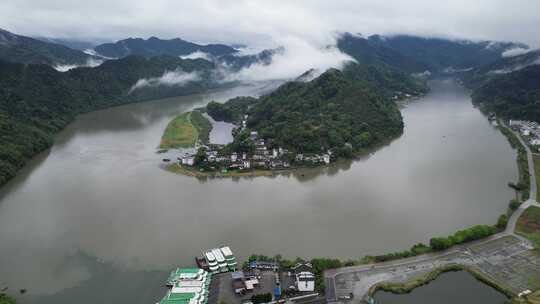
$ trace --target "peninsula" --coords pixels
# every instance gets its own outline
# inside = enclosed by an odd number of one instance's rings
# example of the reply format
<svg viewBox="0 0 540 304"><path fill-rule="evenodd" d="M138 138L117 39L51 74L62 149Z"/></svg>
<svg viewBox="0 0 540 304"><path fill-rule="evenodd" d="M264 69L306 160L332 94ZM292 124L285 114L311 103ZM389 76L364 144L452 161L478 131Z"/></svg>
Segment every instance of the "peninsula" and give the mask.
<svg viewBox="0 0 540 304"><path fill-rule="evenodd" d="M186 120L194 114L182 114L170 123L163 137L161 148L170 148L169 142L182 142L181 147L191 146L197 148L197 152L187 153L178 158L178 163L171 166L171 170L191 175L214 175L223 176L246 175L266 175L263 171L288 170L296 168L326 165L339 159L349 159L372 150L379 145L397 137L403 132L403 121L396 101L425 93L426 89L422 81L408 76L403 89L397 89L386 83L370 80L363 66L356 64L351 64L342 71L331 69L309 82L297 81L287 82L270 94L259 98L247 97L236 97L224 103L211 102L202 110L215 120L233 123L236 127L233 131L233 141L226 145L211 145L205 137L196 142L196 128L188 127L191 123ZM391 80L397 82L399 73L393 72ZM180 121L184 126L177 125Z"/></svg>

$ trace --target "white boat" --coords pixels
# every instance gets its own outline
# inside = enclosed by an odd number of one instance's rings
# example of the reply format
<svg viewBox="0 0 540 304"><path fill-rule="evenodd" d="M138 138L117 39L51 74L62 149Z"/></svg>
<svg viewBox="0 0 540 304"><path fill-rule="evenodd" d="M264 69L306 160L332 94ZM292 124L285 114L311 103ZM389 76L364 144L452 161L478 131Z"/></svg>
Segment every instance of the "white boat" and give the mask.
<svg viewBox="0 0 540 304"><path fill-rule="evenodd" d="M222 253L220 249L214 248L216 249L212 249L212 252L215 257L217 262L219 266L219 271L222 272L227 272L228 270L227 262L226 262L225 258Z"/></svg>
<svg viewBox="0 0 540 304"><path fill-rule="evenodd" d="M219 266L215 256L213 250L209 250L205 252L205 257L207 261L209 270L212 272L215 272L219 270Z"/></svg>
<svg viewBox="0 0 540 304"><path fill-rule="evenodd" d="M226 246L222 246L220 249L220 250L225 258L227 265L230 271L236 271L237 267L237 262L235 257L230 247Z"/></svg>

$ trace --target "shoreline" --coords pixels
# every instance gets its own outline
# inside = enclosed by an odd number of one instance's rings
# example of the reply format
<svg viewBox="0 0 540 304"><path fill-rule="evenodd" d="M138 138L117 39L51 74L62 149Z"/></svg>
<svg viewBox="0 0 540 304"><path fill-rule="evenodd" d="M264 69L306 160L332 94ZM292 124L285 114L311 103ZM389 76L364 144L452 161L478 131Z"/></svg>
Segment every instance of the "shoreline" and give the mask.
<svg viewBox="0 0 540 304"><path fill-rule="evenodd" d="M374 269L381 267L398 267L402 264L408 264L411 260L414 265L414 259L444 257L445 254L460 253L466 254L472 246L484 244L488 244L492 241L511 236L531 245L531 250L535 251L533 241L519 234L516 230L516 223L526 209L532 206L539 206L536 200L536 174L531 152L519 135L514 132L504 124L499 124L498 130L506 137L510 146L516 150L516 160L519 172L518 181L527 181L527 187L521 194L521 205L515 210L507 208L508 220L505 228L490 236L450 247L439 254L435 251L415 256L411 258L407 257L389 260L389 262L379 262L363 264L349 268L338 268L331 270L323 276L332 286L326 286L327 302L340 302L336 296L336 285L335 280L338 275L351 272L351 268L359 268L358 272L370 272L369 268ZM428 271L409 278L405 277L404 281L400 282L399 277L395 277L373 282L364 289L362 299L367 298L371 300L376 291L382 290L397 294L407 293L436 279L440 274L451 271L466 271L472 275L478 280L502 293L512 301L519 301L518 295L515 286L507 285L500 277L498 282L495 277L491 278L491 274L480 268L480 264L457 262L436 266ZM369 273L365 279L369 281ZM329 297L331 293L335 298ZM397 278L397 282L391 282Z"/></svg>
<svg viewBox="0 0 540 304"><path fill-rule="evenodd" d="M349 165L356 161L369 157L379 150L389 145L394 141L400 138L404 133L403 131L393 138L385 139L369 148L362 149L353 154L353 158L340 158L328 164L319 164L312 166L292 166L288 168L270 169L251 169L239 172L239 171L223 173L219 171L197 171L195 166L189 166L189 167L180 165L176 162L166 165L165 168L168 171L176 174L180 174L191 177L202 178L208 177L221 178L246 177L256 177L265 176L267 177L292 174L301 170L315 170L328 169L334 167L338 168L341 164L347 164Z"/></svg>

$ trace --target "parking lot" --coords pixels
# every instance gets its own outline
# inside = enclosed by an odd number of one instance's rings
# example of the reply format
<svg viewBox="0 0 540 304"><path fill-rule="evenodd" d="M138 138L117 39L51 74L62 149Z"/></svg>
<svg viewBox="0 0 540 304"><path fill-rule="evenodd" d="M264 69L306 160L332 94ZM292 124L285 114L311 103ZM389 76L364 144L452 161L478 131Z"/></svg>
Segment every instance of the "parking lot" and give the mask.
<svg viewBox="0 0 540 304"><path fill-rule="evenodd" d="M229 304L240 303L244 300L250 300L251 296L255 294L262 294L267 293L274 294L275 280L275 272L271 271L264 271L260 273L259 284L253 291L246 291L244 295L239 295L235 293L232 287L232 278L230 272L226 273L218 274L213 277L213 284L217 284L218 296L217 304L221 303L225 303ZM215 304L217 303L208 303L211 304Z"/></svg>
<svg viewBox="0 0 540 304"><path fill-rule="evenodd" d="M375 285L382 282L402 283L419 277L435 269L453 264L469 266L493 281L516 294L524 290L540 288L540 256L537 252L533 251L530 243L512 235L501 237L474 243L448 253L434 254L373 265L364 265L328 271L326 273L326 295L329 302L339 302L339 298L353 293L356 304L367 295L370 288Z"/></svg>

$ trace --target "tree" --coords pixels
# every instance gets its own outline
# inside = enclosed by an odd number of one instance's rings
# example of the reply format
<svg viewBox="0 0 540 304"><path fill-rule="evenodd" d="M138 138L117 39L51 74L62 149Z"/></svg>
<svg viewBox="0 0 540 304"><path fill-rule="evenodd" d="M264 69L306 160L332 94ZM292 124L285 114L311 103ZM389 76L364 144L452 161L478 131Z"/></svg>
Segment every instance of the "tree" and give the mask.
<svg viewBox="0 0 540 304"><path fill-rule="evenodd" d="M194 158L194 163L195 165L199 165L205 162L206 158L206 148L204 147L200 147L197 152Z"/></svg>
<svg viewBox="0 0 540 304"><path fill-rule="evenodd" d="M505 214L501 214L503 215L500 215L497 222L496 227L500 229L505 229L507 225L508 221L508 216Z"/></svg>
<svg viewBox="0 0 540 304"><path fill-rule="evenodd" d="M447 238L443 237L436 237L430 239L430 245L431 249L436 250L443 250L448 248L452 246L452 242Z"/></svg>
<svg viewBox="0 0 540 304"><path fill-rule="evenodd" d="M272 294L270 293L264 293L262 294L256 294L251 297L251 300L254 304L267 303L272 301Z"/></svg>

